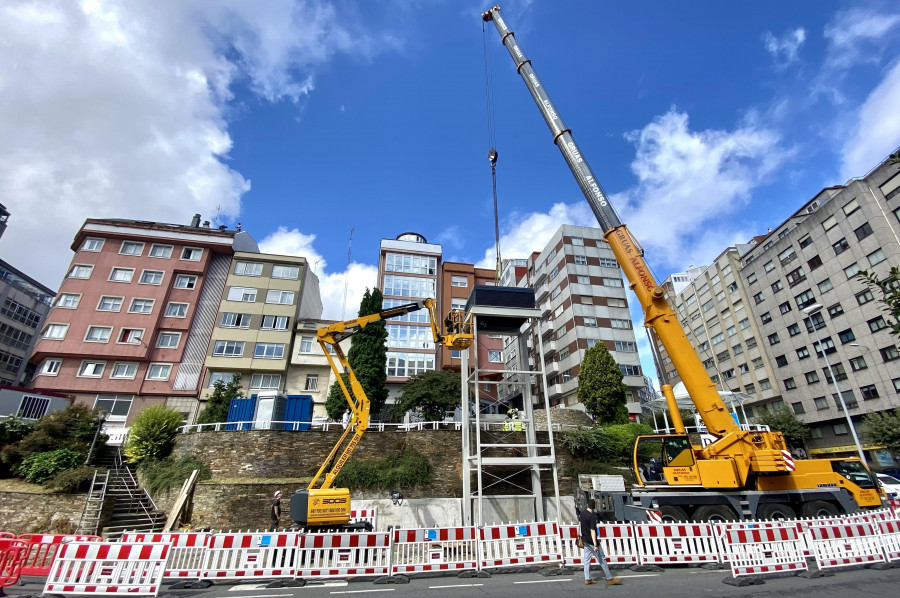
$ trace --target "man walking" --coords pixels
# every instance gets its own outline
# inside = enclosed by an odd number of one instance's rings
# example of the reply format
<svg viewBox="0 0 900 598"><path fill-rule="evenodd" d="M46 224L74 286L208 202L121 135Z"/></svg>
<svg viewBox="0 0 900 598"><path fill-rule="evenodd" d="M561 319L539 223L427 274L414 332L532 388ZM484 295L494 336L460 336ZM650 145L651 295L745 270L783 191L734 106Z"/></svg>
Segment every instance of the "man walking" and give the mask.
<svg viewBox="0 0 900 598"><path fill-rule="evenodd" d="M584 568L585 585L597 584L597 581L591 578L590 571L591 559L596 558L602 569L608 585L622 585L622 579L612 576L606 561L604 551L600 548L597 535L597 517L594 512L595 506L595 499L588 499L586 508L579 515L581 537L583 544L583 553L582 557Z"/></svg>
<svg viewBox="0 0 900 598"><path fill-rule="evenodd" d="M273 532L277 531L279 525L281 510L281 503L282 491L279 490L275 492L273 501L270 512L271 531Z"/></svg>

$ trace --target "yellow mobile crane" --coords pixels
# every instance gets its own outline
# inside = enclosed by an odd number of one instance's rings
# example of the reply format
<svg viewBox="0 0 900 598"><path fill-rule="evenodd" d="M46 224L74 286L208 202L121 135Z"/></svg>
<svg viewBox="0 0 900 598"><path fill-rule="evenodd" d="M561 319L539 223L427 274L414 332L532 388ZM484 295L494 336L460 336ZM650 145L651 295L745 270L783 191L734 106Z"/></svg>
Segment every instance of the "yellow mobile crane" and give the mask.
<svg viewBox="0 0 900 598"><path fill-rule="evenodd" d="M368 524L350 524L350 494L348 488L332 488L335 479L358 445L369 425L370 403L362 386L356 377L342 348L340 342L363 330L369 324L423 309L429 310L432 334L435 344L442 344L453 349L467 349L473 341L470 318L461 310L452 310L444 321L447 331L446 335L441 332L441 322L437 318L435 301L431 298L391 308L372 314L345 321L335 323L317 330L317 340L325 355L349 406L352 416L349 424L306 489L299 489L291 496L290 515L295 524L307 528L328 528L365 529ZM341 375L344 371L348 375L350 390ZM336 362L329 348L333 350Z"/></svg>
<svg viewBox="0 0 900 598"><path fill-rule="evenodd" d="M655 281L643 256L643 249L621 221L525 55L496 7L482 14L483 21L493 23L550 130L554 139L597 219L614 254L642 308L646 326L652 330L666 350L715 442L705 445L690 441L680 417L670 384L662 387L677 434L638 437L634 449L634 468L641 491L604 496L596 495L620 521L629 516L640 517L646 510L626 508L630 506L659 509L668 520L694 520L793 517L797 511L808 517L882 506L882 496L869 469L857 458L832 460L792 460L781 433L743 430L731 417L716 388L683 331L677 317L665 298L665 291Z"/></svg>

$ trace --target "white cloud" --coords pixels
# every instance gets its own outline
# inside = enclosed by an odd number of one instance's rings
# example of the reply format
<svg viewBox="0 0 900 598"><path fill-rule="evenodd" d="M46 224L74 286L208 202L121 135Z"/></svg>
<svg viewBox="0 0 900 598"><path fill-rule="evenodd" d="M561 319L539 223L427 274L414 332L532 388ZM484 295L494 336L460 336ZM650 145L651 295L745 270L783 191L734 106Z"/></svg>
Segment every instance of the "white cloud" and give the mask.
<svg viewBox="0 0 900 598"><path fill-rule="evenodd" d="M893 30L900 25L900 13L878 13L868 8L854 8L849 10L837 12L829 24L825 27L824 34L829 43L827 52L826 69L845 69L862 62L878 62L881 50L889 40Z"/></svg>
<svg viewBox="0 0 900 598"><path fill-rule="evenodd" d="M846 140L842 149L842 174L845 179L862 176L879 163L900 144L900 77L900 61L896 61L888 71L881 83L871 92L859 110L853 133Z"/></svg>
<svg viewBox="0 0 900 598"><path fill-rule="evenodd" d="M797 61L800 46L805 42L806 36L806 32L801 26L791 31L788 31L779 38L775 37L771 32L766 32L763 36L763 42L766 50L770 53L777 69L783 69Z"/></svg>
<svg viewBox="0 0 900 598"><path fill-rule="evenodd" d="M241 210L241 198L251 183L226 164L232 144L226 120L231 85L243 79L263 99L298 102L314 88L315 72L339 51L364 59L397 46L394 39L373 37L356 25L351 11L327 3L276 1L252 4L236 0L161 2L132 2L124 0L45 0L40 2L9 0L0 4L0 38L4 54L0 67L0 194L12 217L3 241L4 258L51 287L57 284L72 256L68 245L85 217L113 217L187 223L195 211L210 219L217 211L224 223L232 222Z"/></svg>

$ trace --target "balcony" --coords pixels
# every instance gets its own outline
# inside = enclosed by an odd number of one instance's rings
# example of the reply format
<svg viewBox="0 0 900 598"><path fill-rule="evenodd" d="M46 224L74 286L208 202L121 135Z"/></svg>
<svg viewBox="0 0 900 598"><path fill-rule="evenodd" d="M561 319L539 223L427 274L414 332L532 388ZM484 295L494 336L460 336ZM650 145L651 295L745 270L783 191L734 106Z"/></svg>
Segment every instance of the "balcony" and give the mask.
<svg viewBox="0 0 900 598"><path fill-rule="evenodd" d="M549 301L540 306L541 312L541 318L549 318L550 314L551 314L551 310Z"/></svg>
<svg viewBox="0 0 900 598"><path fill-rule="evenodd" d="M556 351L557 347L556 340L550 340L543 343L543 352L545 356L551 353Z"/></svg>
<svg viewBox="0 0 900 598"><path fill-rule="evenodd" d="M547 320L547 321L541 320L539 327L540 333L543 338L553 333L554 330L552 321Z"/></svg>
<svg viewBox="0 0 900 598"><path fill-rule="evenodd" d="M534 276L533 284L539 284L546 279L547 271L545 267L541 267L535 271Z"/></svg>
<svg viewBox="0 0 900 598"><path fill-rule="evenodd" d="M542 301L548 296L549 290L549 286L546 284L541 284L535 289L536 293L536 302L540 303Z"/></svg>
<svg viewBox="0 0 900 598"><path fill-rule="evenodd" d="M559 373L559 361L553 361L545 363L545 374L547 377L551 377Z"/></svg>
<svg viewBox="0 0 900 598"><path fill-rule="evenodd" d="M555 384L548 386L549 398L551 399L556 398L562 396L563 392L563 384Z"/></svg>

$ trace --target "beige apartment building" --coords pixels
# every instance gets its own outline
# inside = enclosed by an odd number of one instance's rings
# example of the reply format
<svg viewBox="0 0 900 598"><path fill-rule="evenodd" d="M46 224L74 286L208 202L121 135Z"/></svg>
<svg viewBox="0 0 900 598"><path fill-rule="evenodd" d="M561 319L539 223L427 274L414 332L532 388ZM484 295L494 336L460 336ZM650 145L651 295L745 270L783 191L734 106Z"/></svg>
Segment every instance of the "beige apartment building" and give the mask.
<svg viewBox="0 0 900 598"><path fill-rule="evenodd" d="M293 345L286 385L286 393L292 395L309 395L313 399L313 419L327 419L325 404L334 378L330 365L317 339L317 330L335 322L330 320L299 319L295 327ZM345 354L350 348L350 338L341 344Z"/></svg>

